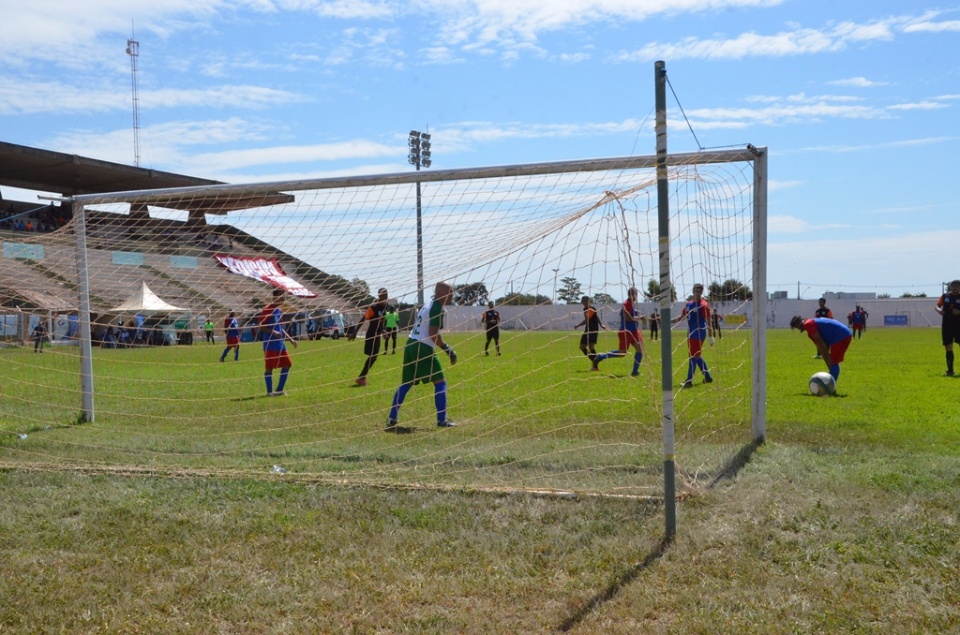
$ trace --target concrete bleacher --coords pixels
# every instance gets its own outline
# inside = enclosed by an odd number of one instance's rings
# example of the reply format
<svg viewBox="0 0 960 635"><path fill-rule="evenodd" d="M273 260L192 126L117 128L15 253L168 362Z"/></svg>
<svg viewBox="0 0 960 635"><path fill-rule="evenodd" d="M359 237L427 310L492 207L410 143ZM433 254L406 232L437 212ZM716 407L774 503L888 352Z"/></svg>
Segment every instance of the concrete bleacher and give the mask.
<svg viewBox="0 0 960 635"><path fill-rule="evenodd" d="M269 299L272 287L259 281L232 273L220 265L212 256L216 250L234 255L277 258L287 273L318 294L316 298L286 297L287 304L303 311L331 308L342 310L352 308L351 301L324 288L318 281L327 279L326 274L231 228L233 236L212 233L208 227L174 221L143 218L131 219L113 214L93 214L88 225L86 258L92 313L104 312L126 300L144 282L160 297L171 304L186 308L192 313L218 317L232 310L244 313L255 310ZM13 290L22 285L39 288L72 287L71 296L75 298L78 283L75 241L71 225L60 231L28 238L35 252L43 256L36 259L17 257L0 258L0 287ZM5 242L25 243L24 235L14 233Z"/></svg>

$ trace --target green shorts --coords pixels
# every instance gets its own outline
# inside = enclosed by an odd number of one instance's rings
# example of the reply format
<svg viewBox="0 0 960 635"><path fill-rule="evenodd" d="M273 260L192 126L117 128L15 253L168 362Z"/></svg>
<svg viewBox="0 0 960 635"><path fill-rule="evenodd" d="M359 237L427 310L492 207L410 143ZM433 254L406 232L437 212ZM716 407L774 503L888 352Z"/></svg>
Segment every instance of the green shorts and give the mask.
<svg viewBox="0 0 960 635"><path fill-rule="evenodd" d="M433 348L416 340L409 340L404 348L403 359L402 384L412 384L443 381L444 377L442 369Z"/></svg>

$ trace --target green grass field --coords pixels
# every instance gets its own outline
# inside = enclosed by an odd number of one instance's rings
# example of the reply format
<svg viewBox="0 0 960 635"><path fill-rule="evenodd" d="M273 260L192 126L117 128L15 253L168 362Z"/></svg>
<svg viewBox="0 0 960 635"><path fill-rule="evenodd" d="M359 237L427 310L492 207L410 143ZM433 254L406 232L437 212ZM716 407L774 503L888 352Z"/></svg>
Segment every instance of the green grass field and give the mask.
<svg viewBox="0 0 960 635"><path fill-rule="evenodd" d="M402 414L418 433L396 437L379 430L400 371L390 356L377 363L368 391L349 387L362 361L358 344L307 343L295 366L286 398L261 398L260 355L248 347L240 364L215 364L220 347L97 352L97 420L74 426L80 402L68 352L33 357L29 351L0 350L7 376L0 409L0 544L0 632L142 633L521 633L960 633L960 444L954 380L943 376L943 352L936 329L873 330L850 347L836 398L816 399L807 394L806 378L823 367L809 341L797 331L769 332L767 440L734 475L710 488L706 477L679 506L677 539L664 546L662 508L653 499L606 496L559 497L484 491L484 486L651 493L656 487L643 479L660 461L656 382L660 371L652 353L640 381L631 380L627 360L608 360L601 374L585 372L574 339L507 334L501 360L480 357L480 338L452 335L462 362L449 371L451 413L462 426L445 432L432 427L432 393L420 386ZM734 337L721 344L735 350L713 367L719 386L701 386L677 396L679 465L706 465L711 476L750 443ZM419 482L453 487L409 487Z"/></svg>

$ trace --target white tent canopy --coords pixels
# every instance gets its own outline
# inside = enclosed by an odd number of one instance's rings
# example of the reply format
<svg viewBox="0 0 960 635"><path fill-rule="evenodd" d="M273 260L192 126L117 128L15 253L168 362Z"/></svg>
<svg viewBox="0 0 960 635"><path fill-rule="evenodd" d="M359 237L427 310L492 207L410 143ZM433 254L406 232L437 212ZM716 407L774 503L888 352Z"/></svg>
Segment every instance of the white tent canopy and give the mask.
<svg viewBox="0 0 960 635"><path fill-rule="evenodd" d="M109 310L113 312L151 313L164 312L186 312L188 309L177 307L166 302L159 297L149 288L145 282L141 282L141 288L118 306Z"/></svg>

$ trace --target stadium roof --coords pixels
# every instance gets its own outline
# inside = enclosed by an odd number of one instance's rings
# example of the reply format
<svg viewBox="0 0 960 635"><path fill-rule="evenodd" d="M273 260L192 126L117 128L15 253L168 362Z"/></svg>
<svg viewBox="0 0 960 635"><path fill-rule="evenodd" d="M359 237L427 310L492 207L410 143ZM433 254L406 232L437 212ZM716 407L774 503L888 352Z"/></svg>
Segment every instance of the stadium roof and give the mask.
<svg viewBox="0 0 960 635"><path fill-rule="evenodd" d="M77 195L182 187L220 185L224 183L218 181L120 164L69 154L24 146L0 141L0 186L5 186L60 194L66 197ZM230 211L293 201L293 197L282 192L227 200L212 198L194 200L185 208L194 213L223 214Z"/></svg>

